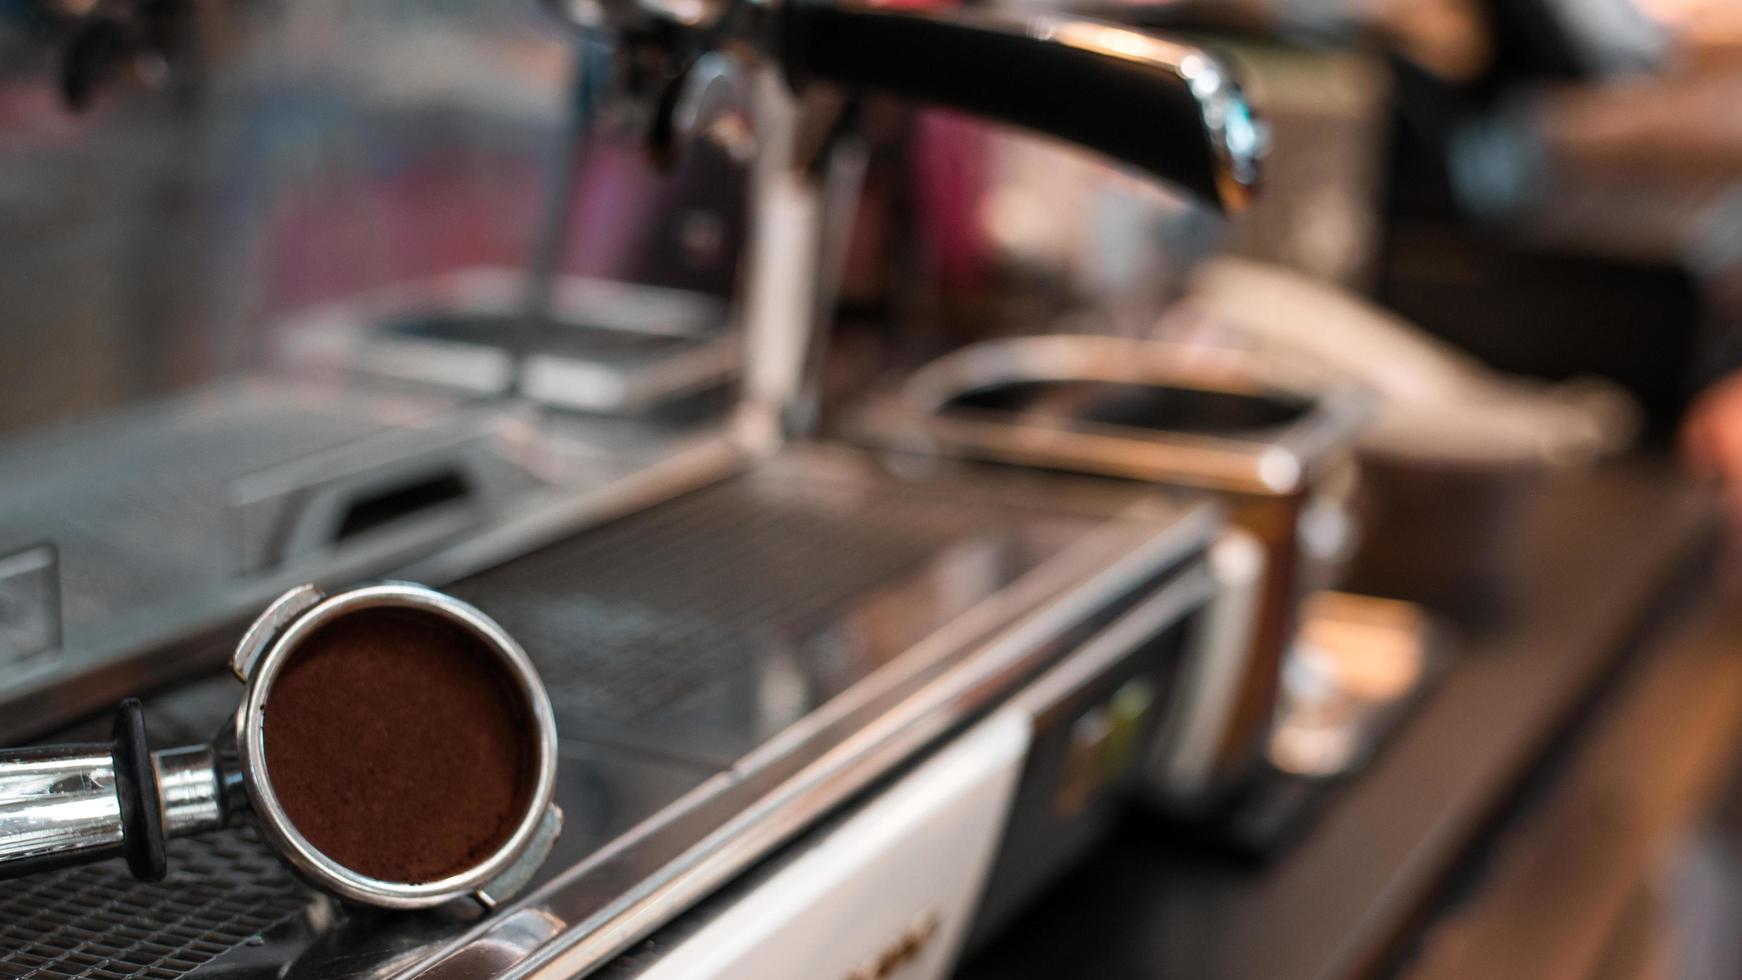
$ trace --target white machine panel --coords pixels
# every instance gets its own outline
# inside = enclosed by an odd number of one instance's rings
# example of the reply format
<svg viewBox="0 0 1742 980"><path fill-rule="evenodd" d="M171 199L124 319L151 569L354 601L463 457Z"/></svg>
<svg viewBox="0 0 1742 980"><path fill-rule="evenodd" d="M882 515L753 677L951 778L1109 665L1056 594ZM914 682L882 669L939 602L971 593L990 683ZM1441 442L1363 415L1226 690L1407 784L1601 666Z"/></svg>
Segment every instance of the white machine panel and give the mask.
<svg viewBox="0 0 1742 980"><path fill-rule="evenodd" d="M1030 720L1016 711L1005 711L977 725L873 800L643 973L645 980L928 980L945 976L955 960L999 842L1030 741Z"/></svg>

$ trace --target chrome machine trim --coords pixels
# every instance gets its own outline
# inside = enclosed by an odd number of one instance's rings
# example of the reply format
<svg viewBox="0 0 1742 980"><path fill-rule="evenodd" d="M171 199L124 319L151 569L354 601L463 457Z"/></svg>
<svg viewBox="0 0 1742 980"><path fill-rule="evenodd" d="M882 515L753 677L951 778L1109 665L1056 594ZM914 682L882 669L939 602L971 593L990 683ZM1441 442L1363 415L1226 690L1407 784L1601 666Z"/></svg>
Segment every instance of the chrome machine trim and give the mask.
<svg viewBox="0 0 1742 980"><path fill-rule="evenodd" d="M1130 523L1111 525L1090 534L1004 591L974 607L948 626L660 813L458 940L446 953L397 974L429 978L464 978L585 975L641 940L923 749L994 706L1141 600L1181 587L1196 595L1204 578L1184 573L1212 538L1218 510L1204 504L1133 546ZM1147 515L1150 502L1144 500L1125 512L1135 520ZM939 652L954 648L968 651L938 667ZM657 861L650 876L636 870Z"/></svg>

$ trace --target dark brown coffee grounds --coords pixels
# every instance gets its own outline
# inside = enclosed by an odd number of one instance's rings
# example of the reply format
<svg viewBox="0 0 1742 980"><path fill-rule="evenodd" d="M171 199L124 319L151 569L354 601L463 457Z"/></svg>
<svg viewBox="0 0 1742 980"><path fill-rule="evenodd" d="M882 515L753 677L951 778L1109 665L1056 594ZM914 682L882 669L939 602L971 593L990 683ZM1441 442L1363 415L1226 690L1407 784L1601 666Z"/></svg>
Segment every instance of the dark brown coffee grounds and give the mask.
<svg viewBox="0 0 1742 980"><path fill-rule="evenodd" d="M500 847L513 832L530 797L534 756L524 702L482 642L458 625L412 610L381 608L358 611L318 629L290 654L265 702L263 736L267 777L290 820L309 843L340 865L377 879L405 883L430 882L467 869Z"/></svg>

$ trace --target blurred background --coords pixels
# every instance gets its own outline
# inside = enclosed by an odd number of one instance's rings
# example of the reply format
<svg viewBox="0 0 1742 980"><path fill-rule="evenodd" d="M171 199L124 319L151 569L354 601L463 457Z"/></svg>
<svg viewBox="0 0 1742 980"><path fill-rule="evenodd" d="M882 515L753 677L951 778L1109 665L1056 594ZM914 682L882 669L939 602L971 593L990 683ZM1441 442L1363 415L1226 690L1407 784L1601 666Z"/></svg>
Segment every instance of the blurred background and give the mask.
<svg viewBox="0 0 1742 980"><path fill-rule="evenodd" d="M1730 776L1742 727L1741 625L1726 598L1741 579L1742 391L1742 7L1733 0L887 0L883 11L1078 15L1203 47L1234 68L1258 118L1214 121L1265 149L1260 191L1245 211L1044 135L874 91L787 91L750 42L679 44L622 25L683 4L542 4L521 0L0 0L0 733L18 743L72 731L120 693L171 690L217 663L213 636L289 584L421 571L457 580L634 508L621 488L719 438L852 446L899 455L898 473L964 457L1191 490L1256 537L1269 562L1249 645L1267 663L1244 734L1270 782L1168 803L1161 825L1124 818L1035 899L975 933L961 976L1742 977L1742 834ZM754 697L790 724L826 685L807 675L800 698L765 682ZM27 942L0 920L1 976L112 975L28 971ZM473 928L446 923L370 948L379 962ZM878 606L904 638L936 608ZM580 607L574 593L515 580L554 611ZM616 617L619 656L637 656L643 620ZM1074 112L1121 114L1059 93ZM996 426L1051 433L1030 444ZM1150 436L1175 454L1148 463Z"/></svg>

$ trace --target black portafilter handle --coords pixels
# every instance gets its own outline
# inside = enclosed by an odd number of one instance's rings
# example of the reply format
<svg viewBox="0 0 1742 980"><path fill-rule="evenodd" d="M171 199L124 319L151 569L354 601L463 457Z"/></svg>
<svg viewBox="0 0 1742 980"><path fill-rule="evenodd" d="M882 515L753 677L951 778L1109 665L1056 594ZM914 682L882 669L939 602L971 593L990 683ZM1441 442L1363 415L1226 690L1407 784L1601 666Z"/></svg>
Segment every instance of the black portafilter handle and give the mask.
<svg viewBox="0 0 1742 980"><path fill-rule="evenodd" d="M198 746L152 752L147 742L143 711L138 699L126 699L117 708L111 741L28 747L0 751L0 879L113 857L124 857L131 872L140 880L160 880L167 872L166 839L223 827L229 816L222 776L212 747Z"/></svg>
<svg viewBox="0 0 1742 980"><path fill-rule="evenodd" d="M1228 66L1207 51L1120 26L1075 17L982 10L909 11L812 0L788 0L779 13L777 52L795 89L818 80L854 89L875 90L972 114L1073 142L1175 184L1223 210L1241 210L1257 185L1266 139Z"/></svg>

